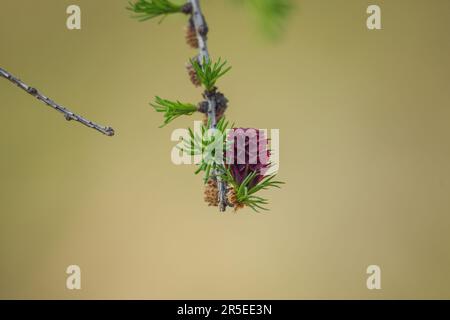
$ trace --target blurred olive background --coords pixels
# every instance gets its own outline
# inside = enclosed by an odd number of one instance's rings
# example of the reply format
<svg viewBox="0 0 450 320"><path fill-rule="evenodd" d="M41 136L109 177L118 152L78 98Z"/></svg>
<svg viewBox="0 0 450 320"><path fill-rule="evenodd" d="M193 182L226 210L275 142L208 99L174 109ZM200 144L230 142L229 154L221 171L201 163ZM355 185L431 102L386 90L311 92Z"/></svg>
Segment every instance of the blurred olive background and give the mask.
<svg viewBox="0 0 450 320"><path fill-rule="evenodd" d="M198 102L201 92L189 83L183 64L196 53L183 42L184 16L168 17L161 25L154 21L139 23L125 10L126 0L28 0L22 1L0 0L0 66L41 90L44 94L92 120L115 127L117 134L113 139L69 121L5 80L0 78L0 298L144 298L148 299L223 298L450 298L450 89L449 0L419 1L312 0L298 1L280 39L270 42L261 35L250 12L229 0L203 1L203 7L210 26L209 45L213 57L225 57L234 68L220 82L220 87L230 100L227 116L240 126L281 129L281 155L279 178L287 182L283 189L264 192L270 200L270 212L255 215L250 209L222 214L204 204L201 178L193 175L194 167L173 165L170 160L172 128L191 126L195 117L181 119L163 129L157 129L163 118L147 105L154 96ZM383 31L369 31L366 27L366 7L371 4L381 5ZM65 10L70 3L80 5L82 12L82 30L67 31ZM72 263L82 267L82 290L66 290L66 267ZM374 263L382 268L382 290L366 289L366 267Z"/></svg>

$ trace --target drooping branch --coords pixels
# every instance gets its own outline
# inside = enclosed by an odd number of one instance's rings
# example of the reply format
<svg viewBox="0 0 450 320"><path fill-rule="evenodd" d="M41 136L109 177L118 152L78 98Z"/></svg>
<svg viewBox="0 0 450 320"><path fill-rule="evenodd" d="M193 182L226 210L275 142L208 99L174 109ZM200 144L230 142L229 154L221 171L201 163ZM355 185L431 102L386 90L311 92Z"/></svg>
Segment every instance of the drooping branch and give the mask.
<svg viewBox="0 0 450 320"><path fill-rule="evenodd" d="M197 34L199 53L198 58L199 64L210 61L210 56L208 51L207 42L208 26L201 9L199 0L189 0L192 6L192 20ZM214 171L211 175L213 179L216 179L218 187L218 205L221 212L225 212L227 204L227 195L228 187L226 182L221 179L220 172ZM206 93L206 97L209 105L208 112L208 119L210 124L210 128L215 129L217 124L216 113L216 108L217 104L215 100L215 95Z"/></svg>
<svg viewBox="0 0 450 320"><path fill-rule="evenodd" d="M110 127L101 126L76 114L62 106L58 104L49 98L40 93L38 90L33 87L29 86L22 81L11 74L4 69L0 68L0 75L15 84L29 94L51 107L55 110L63 114L66 120L73 120L78 122L88 127L96 130L108 136L114 136L114 129Z"/></svg>

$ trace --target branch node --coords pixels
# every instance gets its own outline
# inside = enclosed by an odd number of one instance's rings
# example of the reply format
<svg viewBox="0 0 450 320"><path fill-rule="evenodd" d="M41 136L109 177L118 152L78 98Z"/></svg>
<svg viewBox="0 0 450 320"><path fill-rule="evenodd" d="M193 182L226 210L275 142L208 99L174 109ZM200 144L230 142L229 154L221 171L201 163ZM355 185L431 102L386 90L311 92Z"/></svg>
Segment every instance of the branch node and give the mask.
<svg viewBox="0 0 450 320"><path fill-rule="evenodd" d="M192 4L189 2L188 2L184 4L181 9L181 12L185 14L192 14Z"/></svg>
<svg viewBox="0 0 450 320"><path fill-rule="evenodd" d="M209 31L209 29L206 23L205 21L205 23L199 26L198 29L198 33L203 37L206 39L206 37Z"/></svg>
<svg viewBox="0 0 450 320"><path fill-rule="evenodd" d="M208 113L209 103L208 101L203 101L199 103L198 104L198 111L202 113L206 114Z"/></svg>
<svg viewBox="0 0 450 320"><path fill-rule="evenodd" d="M37 89L32 87L28 87L27 92L32 95L36 95L38 93Z"/></svg>

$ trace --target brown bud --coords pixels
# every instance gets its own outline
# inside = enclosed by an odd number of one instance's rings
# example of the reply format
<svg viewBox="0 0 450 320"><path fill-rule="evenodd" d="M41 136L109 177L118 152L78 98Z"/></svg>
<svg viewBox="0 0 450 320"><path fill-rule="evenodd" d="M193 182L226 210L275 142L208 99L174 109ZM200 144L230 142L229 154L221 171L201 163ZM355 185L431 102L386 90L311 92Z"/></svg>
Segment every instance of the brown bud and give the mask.
<svg viewBox="0 0 450 320"><path fill-rule="evenodd" d="M205 202L210 206L218 206L219 203L218 198L218 191L217 182L210 178L205 186L204 197Z"/></svg>
<svg viewBox="0 0 450 320"><path fill-rule="evenodd" d="M199 47L197 36L193 23L190 21L188 25L185 28L185 38L186 42L191 48L196 49Z"/></svg>
<svg viewBox="0 0 450 320"><path fill-rule="evenodd" d="M191 82L197 87L201 86L201 84L200 80L199 80L196 72L191 63L190 62L186 64L186 69L190 78Z"/></svg>
<svg viewBox="0 0 450 320"><path fill-rule="evenodd" d="M221 92L217 91L216 91L214 95L214 98L216 102L216 118L218 122L222 117L224 114L228 106L228 100Z"/></svg>
<svg viewBox="0 0 450 320"><path fill-rule="evenodd" d="M237 195L235 190L232 186L228 191L227 196L227 200L229 204L230 205L234 207L234 211L236 212L237 210L242 208L245 206L244 204L239 202L237 198Z"/></svg>

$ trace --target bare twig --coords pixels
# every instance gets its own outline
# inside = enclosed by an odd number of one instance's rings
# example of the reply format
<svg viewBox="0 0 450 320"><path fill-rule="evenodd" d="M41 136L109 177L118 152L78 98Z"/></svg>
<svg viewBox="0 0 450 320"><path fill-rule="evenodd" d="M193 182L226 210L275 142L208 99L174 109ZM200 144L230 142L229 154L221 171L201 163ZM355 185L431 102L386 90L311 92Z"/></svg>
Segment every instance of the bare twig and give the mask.
<svg viewBox="0 0 450 320"><path fill-rule="evenodd" d="M200 6L200 0L189 0L192 6L192 17L197 36L198 42L199 51L198 60L201 65L203 61L208 62L210 59L210 57L207 46L207 39L208 27ZM212 178L217 180L218 190L219 210L222 212L226 210L227 202L227 192L228 188L226 182L221 180L220 173L215 170L212 174ZM207 95L207 99L209 104L208 115L209 122L212 129L216 129L216 103L214 95Z"/></svg>
<svg viewBox="0 0 450 320"><path fill-rule="evenodd" d="M114 136L114 129L110 127L105 127L97 124L78 115L58 104L49 98L40 93L37 89L29 86L5 70L0 67L0 76L4 77L28 93L44 103L49 106L63 114L66 120L73 120L79 122L84 125L88 127L96 130L108 136Z"/></svg>

